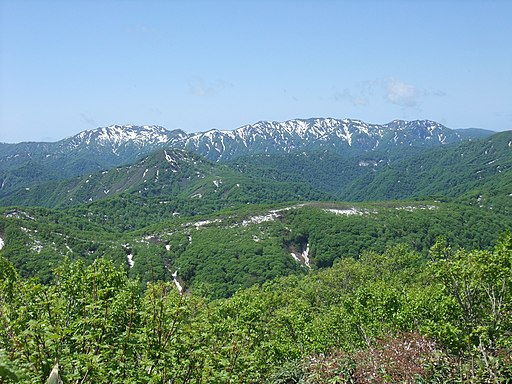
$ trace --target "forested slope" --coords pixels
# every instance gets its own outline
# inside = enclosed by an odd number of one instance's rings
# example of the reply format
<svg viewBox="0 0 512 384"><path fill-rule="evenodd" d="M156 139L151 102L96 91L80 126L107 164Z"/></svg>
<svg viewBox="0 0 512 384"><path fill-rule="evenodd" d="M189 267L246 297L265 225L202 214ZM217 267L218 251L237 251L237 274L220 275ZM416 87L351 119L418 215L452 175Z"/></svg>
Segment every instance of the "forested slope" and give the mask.
<svg viewBox="0 0 512 384"><path fill-rule="evenodd" d="M288 274L304 274L310 269L330 267L337 260L344 257L356 257L367 249L382 253L389 245L405 243L425 256L438 237L444 235L453 245L473 249L488 249L493 246L496 236L512 227L512 218L485 208L454 204L430 202L396 202L365 204L333 203L283 204L279 206L243 206L203 216L182 216L172 209L165 214L161 212L168 204L158 204L145 209L156 210L146 216L144 208L119 201L108 208L101 204L102 209L81 209L53 210L42 208L4 208L0 220L0 236L4 241L3 253L19 270L23 277L38 276L44 281L51 280L51 270L67 258L91 263L99 257L106 257L125 269L127 275L140 278L143 283L154 279L171 280L175 270L185 288L209 297L224 297L232 295L236 290ZM129 222L123 223L125 216L132 216L132 229ZM153 225L147 220L155 220Z"/></svg>

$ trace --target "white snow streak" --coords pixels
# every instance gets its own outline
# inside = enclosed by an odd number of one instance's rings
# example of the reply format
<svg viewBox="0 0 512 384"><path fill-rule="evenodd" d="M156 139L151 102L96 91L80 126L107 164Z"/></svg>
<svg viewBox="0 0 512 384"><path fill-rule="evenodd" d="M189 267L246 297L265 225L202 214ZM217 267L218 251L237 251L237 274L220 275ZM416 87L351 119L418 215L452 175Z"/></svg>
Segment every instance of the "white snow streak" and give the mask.
<svg viewBox="0 0 512 384"><path fill-rule="evenodd" d="M243 226L247 226L251 224L259 224L264 222L273 221L281 216L280 212L288 211L292 209L300 208L305 204L298 204L298 205L270 211L268 214L249 217L248 219L243 220L240 224L236 224L231 227L235 227L239 225Z"/></svg>
<svg viewBox="0 0 512 384"><path fill-rule="evenodd" d="M354 208L349 208L351 209L324 209L324 212L328 212L333 213L337 215L343 215L347 216L356 215L362 215L368 212L365 212L358 210Z"/></svg>
<svg viewBox="0 0 512 384"><path fill-rule="evenodd" d="M437 206L431 205L423 205L419 206L408 206L396 207L397 210L403 210L411 212L419 209L420 210L432 210L437 209Z"/></svg>
<svg viewBox="0 0 512 384"><path fill-rule="evenodd" d="M241 225L245 227L251 224L259 224L264 222L273 221L280 216L277 212L273 212L266 215L254 216L242 221Z"/></svg>
<svg viewBox="0 0 512 384"><path fill-rule="evenodd" d="M35 220L35 218L31 216L27 213L23 211L20 211L16 209L14 210L9 212L5 214L5 217L8 218L12 218L12 217L20 219L24 219Z"/></svg>
<svg viewBox="0 0 512 384"><path fill-rule="evenodd" d="M213 184L214 184L217 189L221 183L222 185L222 180L220 179L218 180L213 180Z"/></svg>
<svg viewBox="0 0 512 384"><path fill-rule="evenodd" d="M306 247L306 249L302 254L303 259L306 266L310 267L309 248L309 242Z"/></svg>
<svg viewBox="0 0 512 384"><path fill-rule="evenodd" d="M129 254L128 256L127 254L127 261L131 269L134 265L133 254Z"/></svg>
<svg viewBox="0 0 512 384"><path fill-rule="evenodd" d="M177 269L174 273L172 273L173 282L174 282L180 294L184 293L183 292L183 288L181 284L180 283L177 278L178 273Z"/></svg>
<svg viewBox="0 0 512 384"><path fill-rule="evenodd" d="M201 227L205 226L212 223L220 223L223 221L220 219L217 219L213 220L202 220L197 222L191 223L183 224L184 227L194 226L197 229Z"/></svg>

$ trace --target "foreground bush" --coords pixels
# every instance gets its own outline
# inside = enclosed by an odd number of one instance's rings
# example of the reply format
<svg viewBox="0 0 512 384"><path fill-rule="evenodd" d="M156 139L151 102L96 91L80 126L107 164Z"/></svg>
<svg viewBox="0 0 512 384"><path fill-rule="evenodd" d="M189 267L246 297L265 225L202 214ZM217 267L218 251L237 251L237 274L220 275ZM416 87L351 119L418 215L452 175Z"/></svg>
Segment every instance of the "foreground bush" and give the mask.
<svg viewBox="0 0 512 384"><path fill-rule="evenodd" d="M250 383L259 382L282 383L320 383L505 382L511 379L512 291L512 236L506 235L493 252L453 250L440 242L432 251L432 260L428 261L406 246L392 247L382 254L365 252L358 260L349 258L342 259L330 269L311 273L307 276L290 276L240 291L229 299L209 300L190 295L181 295L172 283L151 281L142 291L138 281L128 279L125 272L102 258L87 266L79 262L65 263L54 271L53 281L47 285L21 278L10 263L0 257L0 378L0 382L19 381L30 383L45 382L58 360L60 376L64 383L220 383Z"/></svg>

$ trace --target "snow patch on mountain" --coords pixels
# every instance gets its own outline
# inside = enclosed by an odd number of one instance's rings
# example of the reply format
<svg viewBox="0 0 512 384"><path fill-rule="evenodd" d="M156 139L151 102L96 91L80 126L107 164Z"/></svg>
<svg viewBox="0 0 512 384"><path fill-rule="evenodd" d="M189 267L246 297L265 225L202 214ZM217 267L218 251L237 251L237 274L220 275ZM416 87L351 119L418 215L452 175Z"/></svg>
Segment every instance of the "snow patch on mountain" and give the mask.
<svg viewBox="0 0 512 384"><path fill-rule="evenodd" d="M242 221L241 226L245 227L252 224L260 224L264 222L273 221L281 216L276 212L271 212L271 213L264 215L253 216L247 219Z"/></svg>
<svg viewBox="0 0 512 384"><path fill-rule="evenodd" d="M202 220L195 222L193 222L182 224L182 227L192 227L192 226L198 229L202 227L206 226L213 223L221 223L222 221L222 219L215 219L213 220Z"/></svg>
<svg viewBox="0 0 512 384"><path fill-rule="evenodd" d="M382 125L364 123L360 120L324 118L296 119L283 122L267 121L261 121L251 125L246 125L230 131L224 130L211 130L204 132L193 133L186 138L174 141L176 146L196 151L213 160L223 160L245 154L250 149L256 153L289 153L301 148L312 148L333 147L338 149L354 147L367 151L373 151L385 144L389 140L396 145L418 146L427 145L441 145L460 140L460 135L435 122L427 120L409 121L396 120L390 123Z"/></svg>
<svg viewBox="0 0 512 384"><path fill-rule="evenodd" d="M355 208L351 208L349 209L324 209L324 212L334 213L336 215L350 216L355 215L359 215L368 214L369 212L365 210L359 210Z"/></svg>
<svg viewBox="0 0 512 384"><path fill-rule="evenodd" d="M38 239L36 239L32 237L32 243L30 247L30 250L39 254L40 253L41 253L44 247L43 246L42 242Z"/></svg>
<svg viewBox="0 0 512 384"><path fill-rule="evenodd" d="M110 125L112 126L97 128L98 129L84 131L71 138L70 146L76 147L82 144L90 145L93 143L104 146L110 146L114 149L118 148L122 145L128 143L136 144L141 146L167 143L170 139L170 132L163 127L152 125L139 126L127 125Z"/></svg>
<svg viewBox="0 0 512 384"><path fill-rule="evenodd" d="M410 206L400 206L395 208L398 210L403 210L411 212L418 210L434 210L438 208L437 206L433 205L426 205L412 206L408 205Z"/></svg>
<svg viewBox="0 0 512 384"><path fill-rule="evenodd" d="M239 224L235 224L233 227L240 225L244 227L253 224L260 224L266 222L273 221L277 219L282 217L282 212L288 211L294 209L299 208L304 206L304 204L298 204L293 206L274 210L269 211L267 214L253 216L248 218L244 220Z"/></svg>
<svg viewBox="0 0 512 384"><path fill-rule="evenodd" d="M220 185L221 183L222 185L222 180L220 179L216 180L213 180L213 183L217 189Z"/></svg>
<svg viewBox="0 0 512 384"><path fill-rule="evenodd" d="M27 212L16 209L14 209L14 210L6 212L5 215L6 218L13 218L22 219L35 220L35 218L29 215Z"/></svg>
<svg viewBox="0 0 512 384"><path fill-rule="evenodd" d="M165 157L168 162L173 165L176 165L176 161L165 149L164 151Z"/></svg>

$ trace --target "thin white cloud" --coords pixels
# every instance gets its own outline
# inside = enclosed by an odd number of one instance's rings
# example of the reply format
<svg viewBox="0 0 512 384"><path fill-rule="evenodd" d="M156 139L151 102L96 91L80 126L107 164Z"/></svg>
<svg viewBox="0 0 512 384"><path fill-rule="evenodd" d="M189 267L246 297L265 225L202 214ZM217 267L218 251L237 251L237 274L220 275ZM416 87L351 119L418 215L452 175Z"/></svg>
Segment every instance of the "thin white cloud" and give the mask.
<svg viewBox="0 0 512 384"><path fill-rule="evenodd" d="M385 96L388 101L394 104L404 107L414 107L418 104L418 100L422 93L416 86L409 84L397 79L391 79L386 81L384 86L385 92Z"/></svg>
<svg viewBox="0 0 512 384"><path fill-rule="evenodd" d="M347 101L356 106L367 106L374 103L377 103L383 100L403 108L416 108L420 105L423 98L429 96L441 97L446 95L444 91L439 90L431 91L419 88L417 86L395 78L389 78L387 79L382 79L363 81L356 84L350 89L346 88L342 91L334 90L332 95L335 101Z"/></svg>
<svg viewBox="0 0 512 384"><path fill-rule="evenodd" d="M211 96L225 89L233 87L233 84L227 81L220 79L213 81L207 81L199 77L197 77L189 81L189 90L192 95L199 97Z"/></svg>

